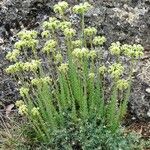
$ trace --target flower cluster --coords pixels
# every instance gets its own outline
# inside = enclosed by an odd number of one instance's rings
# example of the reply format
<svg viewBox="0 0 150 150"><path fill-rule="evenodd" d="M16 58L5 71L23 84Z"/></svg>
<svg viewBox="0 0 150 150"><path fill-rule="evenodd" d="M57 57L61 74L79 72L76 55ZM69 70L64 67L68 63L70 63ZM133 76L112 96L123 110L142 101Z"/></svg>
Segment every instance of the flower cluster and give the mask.
<svg viewBox="0 0 150 150"><path fill-rule="evenodd" d="M44 21L43 23L43 27L45 30L49 30L53 32L57 30L59 27L60 22L57 18L53 17L51 17L50 16L49 21Z"/></svg>
<svg viewBox="0 0 150 150"><path fill-rule="evenodd" d="M124 79L121 79L117 81L116 86L119 90L126 90L129 86L129 85L128 81Z"/></svg>
<svg viewBox="0 0 150 150"><path fill-rule="evenodd" d="M29 88L23 87L21 87L19 91L20 95L20 96L25 97L29 95Z"/></svg>
<svg viewBox="0 0 150 150"><path fill-rule="evenodd" d="M82 45L82 41L80 40L74 40L76 41L72 41L72 44L73 48L80 48Z"/></svg>
<svg viewBox="0 0 150 150"><path fill-rule="evenodd" d="M24 70L23 69L24 63L20 62L16 62L15 64L11 65L7 68L6 69L5 71L7 72L5 73L12 74L19 72Z"/></svg>
<svg viewBox="0 0 150 150"><path fill-rule="evenodd" d="M108 71L110 74L112 78L119 79L119 77L123 74L124 68L120 63L116 63L112 64L109 68Z"/></svg>
<svg viewBox="0 0 150 150"><path fill-rule="evenodd" d="M53 81L52 80L48 75L48 77L40 78L36 78L31 80L31 84L39 87L42 85L49 84Z"/></svg>
<svg viewBox="0 0 150 150"><path fill-rule="evenodd" d="M63 15L65 11L68 7L69 6L67 2L63 1L62 2L58 2L58 4L55 4L54 7L54 12L59 14L62 15Z"/></svg>
<svg viewBox="0 0 150 150"><path fill-rule="evenodd" d="M85 37L92 37L96 35L97 31L97 29L93 27L89 27L84 29L84 33Z"/></svg>
<svg viewBox="0 0 150 150"><path fill-rule="evenodd" d="M27 105L24 104L20 106L19 105L18 112L21 116L22 115L28 115L28 110Z"/></svg>
<svg viewBox="0 0 150 150"><path fill-rule="evenodd" d="M76 58L81 59L84 57L88 57L89 53L89 50L88 49L83 47L84 48L79 49L81 48L79 48L74 49L73 53L72 51L72 55Z"/></svg>
<svg viewBox="0 0 150 150"><path fill-rule="evenodd" d="M24 30L22 31L21 31L17 34L20 39L23 40L29 40L37 38L37 32L33 30L29 31L28 30Z"/></svg>
<svg viewBox="0 0 150 150"><path fill-rule="evenodd" d="M37 32L36 31L32 31L22 30L24 31L20 31L18 34L18 37L21 39L17 42L16 42L14 46L16 50L17 49L20 50L24 48L31 48L34 52L36 49L37 44L38 46L38 40L36 40L37 36Z"/></svg>
<svg viewBox="0 0 150 150"><path fill-rule="evenodd" d="M18 55L19 57L20 51L18 49L14 49L12 52L8 52L8 55L7 53L6 58L7 60L16 62L17 60Z"/></svg>
<svg viewBox="0 0 150 150"><path fill-rule="evenodd" d="M136 58L136 59L142 56L143 56L143 50L144 50L143 46L142 46L139 44L135 45L137 44L132 45L124 44L124 46L123 44L121 48L125 56L131 57L132 58Z"/></svg>
<svg viewBox="0 0 150 150"><path fill-rule="evenodd" d="M117 43L112 43L109 49L112 55L116 55L119 56L120 54L124 54L126 56L130 57L134 59L138 59L139 57L143 56L143 52L144 48L139 44L130 45L126 44L121 45L120 42L115 42Z"/></svg>
<svg viewBox="0 0 150 150"><path fill-rule="evenodd" d="M119 56L121 53L121 46L120 42L115 42L117 43L112 43L109 49L111 54L114 55Z"/></svg>
<svg viewBox="0 0 150 150"><path fill-rule="evenodd" d="M66 38L73 38L71 37L75 36L76 32L76 30L72 28L67 28L64 30L64 34Z"/></svg>
<svg viewBox="0 0 150 150"><path fill-rule="evenodd" d="M102 65L104 66L99 67L99 71L100 75L104 75L107 71L107 70L106 66Z"/></svg>
<svg viewBox="0 0 150 150"><path fill-rule="evenodd" d="M18 100L17 102L16 100L16 104L15 102L16 107L20 107L21 105L25 105L24 104L23 100Z"/></svg>
<svg viewBox="0 0 150 150"><path fill-rule="evenodd" d="M41 33L42 38L46 38L50 37L50 34L49 30L46 30Z"/></svg>
<svg viewBox="0 0 150 150"><path fill-rule="evenodd" d="M73 12L77 14L85 14L88 10L92 8L92 6L87 2L83 2L85 3L80 3L79 5L75 5L73 8Z"/></svg>
<svg viewBox="0 0 150 150"><path fill-rule="evenodd" d="M58 70L62 73L67 73L67 72L69 68L67 63L62 63L58 68Z"/></svg>
<svg viewBox="0 0 150 150"><path fill-rule="evenodd" d="M97 56L96 51L95 50L91 50L88 55L93 61Z"/></svg>
<svg viewBox="0 0 150 150"><path fill-rule="evenodd" d="M33 107L31 111L31 114L35 117L39 116L40 115L39 108L40 107Z"/></svg>
<svg viewBox="0 0 150 150"><path fill-rule="evenodd" d="M15 104L17 108L18 106L18 113L21 115L28 115L29 113L29 109L28 111L27 104L26 106L22 100L19 100L18 102L17 100ZM39 107L33 107L31 110L31 114L35 117L40 115L39 111Z"/></svg>
<svg viewBox="0 0 150 150"><path fill-rule="evenodd" d="M89 76L89 79L93 80L95 76L95 74L93 73L89 73L88 78Z"/></svg>
<svg viewBox="0 0 150 150"><path fill-rule="evenodd" d="M17 108L18 106L18 113L21 115L28 115L28 111L27 104L26 106L22 100L18 100L18 102L17 100L15 104L16 106Z"/></svg>
<svg viewBox="0 0 150 150"><path fill-rule="evenodd" d="M55 46L56 48L57 42L56 41L51 39L52 40L48 40L45 44L42 50L43 52L49 54L50 52L54 52L55 50Z"/></svg>
<svg viewBox="0 0 150 150"><path fill-rule="evenodd" d="M102 45L106 42L106 38L103 36L96 36L95 38L94 36L93 43L95 46L100 46Z"/></svg>
<svg viewBox="0 0 150 150"><path fill-rule="evenodd" d="M66 28L71 28L71 24L72 26L71 22L67 21L62 21L64 22L60 22L59 27L63 32Z"/></svg>
<svg viewBox="0 0 150 150"><path fill-rule="evenodd" d="M62 57L61 53L57 53L59 54L56 54L54 58L56 63L62 62L63 60L63 55Z"/></svg>
<svg viewBox="0 0 150 150"><path fill-rule="evenodd" d="M36 72L40 66L41 65L41 61L39 60L31 60L31 62L25 62L22 67L22 70L25 71L29 71Z"/></svg>

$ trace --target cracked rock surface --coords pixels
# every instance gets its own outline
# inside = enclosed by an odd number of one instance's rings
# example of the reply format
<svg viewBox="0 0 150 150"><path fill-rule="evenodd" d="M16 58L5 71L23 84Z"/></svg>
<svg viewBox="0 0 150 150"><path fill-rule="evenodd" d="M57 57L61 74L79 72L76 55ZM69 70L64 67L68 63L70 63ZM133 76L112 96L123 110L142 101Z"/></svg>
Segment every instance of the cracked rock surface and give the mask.
<svg viewBox="0 0 150 150"><path fill-rule="evenodd" d="M150 88L150 71L148 71L150 63L149 64L150 50L150 0L92 0L88 0L95 7L86 14L86 19L85 21L87 25L95 26L98 30L98 34L103 35L107 38L106 49L110 44L110 43L115 41L119 41L123 43L140 43L144 46L145 50L145 57L140 62L136 73L135 74L133 85L131 98L129 104L130 113L134 114L134 117L140 120L150 120L150 90L147 89ZM0 3L0 99L5 105L9 104L18 99L18 90L16 85L9 76L4 73L4 68L9 65L9 62L5 60L5 56L7 52L11 50L12 46L16 40L16 33L25 27L25 28L30 29L35 29L39 30L40 25L45 19L54 14L52 7L59 0L2 0ZM73 4L73 0L66 0L71 4ZM73 15L71 19L76 20Z"/></svg>

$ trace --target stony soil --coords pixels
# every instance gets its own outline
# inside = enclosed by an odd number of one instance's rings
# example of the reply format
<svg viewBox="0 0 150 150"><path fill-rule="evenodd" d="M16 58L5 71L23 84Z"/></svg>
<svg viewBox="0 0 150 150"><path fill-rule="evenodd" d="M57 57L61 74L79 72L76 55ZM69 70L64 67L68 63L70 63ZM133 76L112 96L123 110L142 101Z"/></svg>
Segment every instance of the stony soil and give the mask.
<svg viewBox="0 0 150 150"><path fill-rule="evenodd" d="M144 46L145 50L145 55L140 61L135 72L134 81L132 91L132 95L129 104L129 111L132 116L130 119L144 121L148 123L150 120L150 61L149 63L150 57L150 0L88 0L95 7L86 14L86 22L88 25L97 26L99 34L105 35L107 39L106 49L110 43L114 41L119 41L123 43L140 43ZM31 29L35 29L39 30L40 25L45 19L54 14L52 8L53 4L59 1L57 0L2 0L0 3L0 100L5 106L14 102L18 97L18 91L16 85L9 76L5 75L4 69L9 63L5 60L5 56L7 52L11 50L12 45L16 40L15 34L23 28ZM69 0L67 1L71 4L76 1ZM75 20L77 19L73 16L70 16Z"/></svg>

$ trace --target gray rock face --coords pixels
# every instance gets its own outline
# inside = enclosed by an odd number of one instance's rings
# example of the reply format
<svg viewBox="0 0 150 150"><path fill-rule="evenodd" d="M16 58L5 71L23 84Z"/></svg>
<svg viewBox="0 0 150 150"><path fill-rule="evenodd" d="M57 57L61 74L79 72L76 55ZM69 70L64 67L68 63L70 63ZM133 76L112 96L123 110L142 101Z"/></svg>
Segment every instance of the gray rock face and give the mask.
<svg viewBox="0 0 150 150"><path fill-rule="evenodd" d="M88 0L95 7L86 14L86 20L85 20L88 25L96 26L98 29L98 33L106 36L107 40L106 48L111 42L115 41L119 41L123 43L141 43L144 47L146 51L150 51L150 1L148 0ZM58 0L3 0L3 2L0 2L0 100L5 101L5 103L11 103L12 99L16 100L18 97L16 84L12 81L6 75L3 69L9 64L4 58L7 51L11 50L12 45L16 39L15 34L20 30L25 27L29 29L39 28L41 22L49 16L53 15L52 7L54 3L58 2ZM141 120L145 120L150 119L150 96L146 90L150 85L147 78L150 78L144 75L145 67L143 60L140 63L140 70L138 70L137 75L134 81L131 99L129 105L130 110L134 115L136 117ZM71 5L73 2L68 0Z"/></svg>

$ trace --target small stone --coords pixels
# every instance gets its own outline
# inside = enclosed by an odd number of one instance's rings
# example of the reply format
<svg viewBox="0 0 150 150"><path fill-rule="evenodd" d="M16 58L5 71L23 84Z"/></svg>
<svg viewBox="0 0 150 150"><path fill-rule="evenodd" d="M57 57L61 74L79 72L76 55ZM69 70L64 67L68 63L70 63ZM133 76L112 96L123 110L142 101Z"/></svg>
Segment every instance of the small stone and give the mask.
<svg viewBox="0 0 150 150"><path fill-rule="evenodd" d="M146 90L145 91L150 94L150 88L146 88Z"/></svg>
<svg viewBox="0 0 150 150"><path fill-rule="evenodd" d="M0 45L5 43L4 42L4 41L1 37L0 39Z"/></svg>
<svg viewBox="0 0 150 150"><path fill-rule="evenodd" d="M96 17L99 15L95 13L95 14L92 15Z"/></svg>
<svg viewBox="0 0 150 150"><path fill-rule="evenodd" d="M147 116L150 117L150 108L148 112L147 111Z"/></svg>
<svg viewBox="0 0 150 150"><path fill-rule="evenodd" d="M133 117L132 116L132 120L135 120L137 118Z"/></svg>

